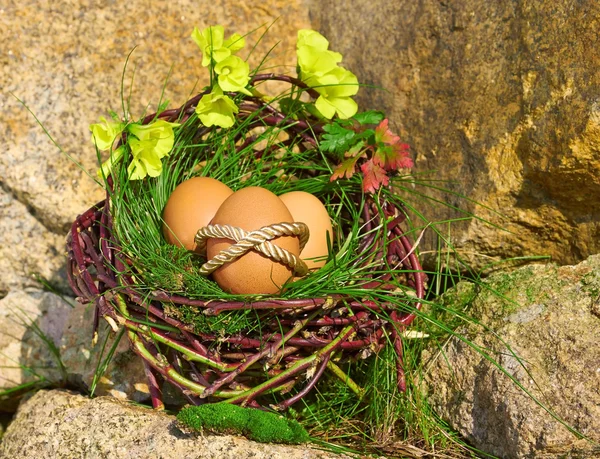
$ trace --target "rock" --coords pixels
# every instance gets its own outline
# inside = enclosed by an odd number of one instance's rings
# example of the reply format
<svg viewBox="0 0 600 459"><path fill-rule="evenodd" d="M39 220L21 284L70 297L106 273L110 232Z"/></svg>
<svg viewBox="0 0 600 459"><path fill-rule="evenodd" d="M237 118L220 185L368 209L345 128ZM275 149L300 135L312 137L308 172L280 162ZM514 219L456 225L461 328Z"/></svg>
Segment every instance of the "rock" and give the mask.
<svg viewBox="0 0 600 459"><path fill-rule="evenodd" d="M489 330L473 325L458 330L493 358L534 397L566 423L597 444L581 440L553 417L490 362L459 339L452 339L444 349L444 358L438 358L428 374L431 403L440 415L478 449L505 459L538 457L551 458L567 457L588 458L600 457L600 348L597 343L600 335L600 314L595 310L600 300L600 254L575 266L533 265L507 273L493 275L479 288L465 281L441 297L445 307L463 310L470 303L470 314Z"/></svg>
<svg viewBox="0 0 600 459"><path fill-rule="evenodd" d="M478 267L488 264L489 257L500 258L528 255L550 255L558 264L572 264L600 251L600 101L598 96L600 53L597 18L600 14L600 2L542 1L492 2L485 0L461 0L452 2L360 0L349 2L311 0L310 15L314 28L328 36L331 48L344 54L344 64L358 75L359 82L388 90L362 88L358 100L361 107L385 110L404 141L410 144L418 173L436 171L426 177L446 183L436 183L483 205L418 185L417 190L460 207L499 226L491 226L478 219L453 225L452 241L463 259ZM449 207L418 201L419 208L432 222L457 216ZM436 247L431 230L421 244L425 250Z"/></svg>
<svg viewBox="0 0 600 459"><path fill-rule="evenodd" d="M4 148L0 157L0 298L10 290L39 285L29 275L36 272L60 290L67 290L64 274L64 237L74 218L104 197L104 191L94 180L97 167L97 159L88 127L111 109L122 112L120 91L123 68L130 50L136 49L131 56L125 86L128 94L134 67L136 71L132 90L130 111L135 118L156 107L171 66L173 70L163 98L171 99L171 107L179 106L206 83L207 72L200 64L200 51L189 37L194 27L220 23L230 32L246 33L261 25L275 22L270 32L254 52L255 61L280 39L280 44L269 64L289 61L288 56L294 56L293 45L297 28L308 27L307 12L299 2L290 4L281 0L267 0L251 7L242 1L218 0L199 7L192 0L178 0L163 4L140 1L99 3L87 1L62 0L49 4L10 3L0 7L0 40L4 45L0 54L0 123ZM258 39L260 31L248 39Z"/></svg>
<svg viewBox="0 0 600 459"><path fill-rule="evenodd" d="M38 387L67 385L90 394L97 368L107 357L116 337L104 321L100 323L98 342L93 346L93 306L77 304L72 305L53 293L36 290L23 291L12 291L0 301L0 391L28 383L34 384ZM95 388L94 395L106 395L143 403L150 398L142 361L130 350L127 338L124 334ZM22 390L14 397L0 398L0 412L15 412ZM172 404L183 404L181 400L171 396L166 398L166 402Z"/></svg>
<svg viewBox="0 0 600 459"><path fill-rule="evenodd" d="M179 429L173 416L146 408L127 404L110 397L100 397L92 400L64 391L55 390L39 392L21 405L14 420L8 427L0 446L0 457L37 458L41 457L134 458L160 458L171 457L196 459L209 458L235 459L252 458L324 459L344 457L312 449L308 446L289 446L256 443L241 437L186 433Z"/></svg>
<svg viewBox="0 0 600 459"><path fill-rule="evenodd" d="M4 148L0 160L0 298L9 295L7 301L17 301L36 309L35 317L46 314L37 310L37 301L21 290L40 287L31 274L36 273L60 290L68 290L65 274L65 235L75 217L104 197L104 190L94 181L97 159L88 126L113 109L122 114L120 93L123 69L129 53L133 51L125 78L125 95L131 90L131 116L137 117L156 109L166 79L172 71L162 100L171 99L171 107L179 106L208 83L208 74L201 64L201 53L189 36L195 26L201 28L214 24L224 24L227 33L247 33L260 26L273 23L270 31L257 47L250 60L256 65L269 49L280 41L266 65L294 62L296 30L308 26L308 12L301 2L291 3L281 0L267 0L251 6L242 1L217 0L201 6L190 0L176 0L166 3L152 3L136 0L127 3L60 0L51 4L10 3L0 7L0 41L4 44L0 53L0 123ZM91 347L91 310L83 317L84 307L78 306L68 314L68 330L62 340L62 355L68 370L68 382L85 390L89 389L101 346ZM142 363L128 351L125 338L95 393L141 400L145 398L145 379L138 379ZM24 382L21 369L1 369L1 379L10 385ZM8 341L17 358L21 353L21 344L13 337ZM260 30L247 38L251 46L260 36ZM37 346L31 355L44 351ZM118 375L127 371L127 379Z"/></svg>
<svg viewBox="0 0 600 459"><path fill-rule="evenodd" d="M67 377L59 362L58 348L65 326L66 319L72 307L58 296L50 292L32 291L13 291L0 301L0 391L29 383L33 385L59 384ZM9 398L0 398L0 412L14 412L18 403L18 393Z"/></svg>
<svg viewBox="0 0 600 459"><path fill-rule="evenodd" d="M66 276L63 269L66 261L64 250L65 237L52 232L29 211L27 206L8 193L0 185L0 298L13 289L19 290L25 288L40 286L33 275L38 275L60 288L67 289Z"/></svg>
<svg viewBox="0 0 600 459"><path fill-rule="evenodd" d="M142 361L130 348L126 334L122 335L115 334L105 321L101 319L97 342L93 344L93 305L87 305L77 304L67 319L64 333L60 342L61 356L67 372L67 379L71 387L75 387L88 394L92 389L97 370L108 356L111 348L115 345L115 351L102 375L96 382L94 396L110 395L119 399L140 402L149 400L149 391ZM116 338L120 338L119 342L115 343Z"/></svg>

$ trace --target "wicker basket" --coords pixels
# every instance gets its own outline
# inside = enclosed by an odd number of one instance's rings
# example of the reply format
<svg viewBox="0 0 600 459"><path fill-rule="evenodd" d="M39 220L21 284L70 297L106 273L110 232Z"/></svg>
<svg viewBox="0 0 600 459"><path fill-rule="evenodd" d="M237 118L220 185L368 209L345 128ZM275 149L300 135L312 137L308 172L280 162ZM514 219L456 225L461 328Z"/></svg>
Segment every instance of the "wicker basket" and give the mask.
<svg viewBox="0 0 600 459"><path fill-rule="evenodd" d="M157 291L149 295L140 293L135 274L131 272L132 261L119 248L119 242L113 235L108 192L107 198L76 218L68 237L68 276L71 287L81 302L95 304L95 327L103 316L115 330L124 325L133 350L141 357L145 366L154 408L162 408L160 377L179 389L191 403L198 404L208 401L222 401L256 407L268 404L277 409L285 409L302 398L318 383L327 368L340 370L333 360L357 359L379 351L391 338L398 356L397 367L399 388L405 388L402 360L402 333L412 322L424 296L426 278L412 244L402 227L406 217L403 210L388 202L375 202L373 197L367 199L360 213L366 230L358 248L366 260L380 259L382 265L402 264L402 275L395 271L364 285L364 290L375 287L389 289L389 295L405 295L388 284L392 275L401 275L403 283L415 291L414 296L406 295L406 308L401 312L396 305L366 301L360 298L335 295L297 299L263 299L254 302L204 301ZM300 139L301 149L316 148L322 129L317 120L290 121L285 115L259 98L247 96L241 102L238 117L243 118L252 114L257 126L283 126L291 141ZM207 315L217 315L225 311L253 309L261 317L261 333L248 331L229 336L218 335L183 322L170 312L182 305L195 308ZM146 116L144 124L156 118L181 122L189 118L203 94L199 94L180 108ZM289 77L269 74L255 76L250 84L266 80L280 80L305 88L302 82ZM384 218L387 223L387 243L374 241L374 232L368 231L380 225ZM198 136L202 136L208 129L199 125ZM352 312L340 314L341 307ZM237 139L242 144L248 139Z"/></svg>

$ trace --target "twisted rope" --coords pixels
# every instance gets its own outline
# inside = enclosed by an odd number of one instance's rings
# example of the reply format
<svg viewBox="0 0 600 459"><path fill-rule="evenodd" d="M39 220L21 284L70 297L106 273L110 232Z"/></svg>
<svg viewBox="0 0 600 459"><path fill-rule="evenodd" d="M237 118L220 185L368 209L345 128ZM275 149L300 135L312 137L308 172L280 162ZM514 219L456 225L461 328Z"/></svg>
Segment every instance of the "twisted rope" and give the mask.
<svg viewBox="0 0 600 459"><path fill-rule="evenodd" d="M211 238L224 238L234 240L236 243L218 253L201 267L200 274L207 276L220 267L242 256L251 250L255 250L275 261L283 264L293 270L295 276L305 276L308 272L308 268L305 262L292 253L268 241L284 236L295 236L299 238L300 250L301 252L309 238L309 230L306 224L299 222L292 223L279 223L266 226L254 231L248 232L240 228L229 225L211 225L201 228L197 233L194 240L201 251L205 250L207 240Z"/></svg>

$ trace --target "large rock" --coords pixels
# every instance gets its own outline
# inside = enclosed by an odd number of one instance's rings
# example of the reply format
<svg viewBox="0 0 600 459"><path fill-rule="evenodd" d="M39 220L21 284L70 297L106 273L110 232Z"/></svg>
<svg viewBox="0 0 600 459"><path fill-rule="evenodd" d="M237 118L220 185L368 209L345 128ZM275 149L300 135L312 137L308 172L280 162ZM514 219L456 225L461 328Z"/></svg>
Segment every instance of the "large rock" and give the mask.
<svg viewBox="0 0 600 459"><path fill-rule="evenodd" d="M143 364L141 360L130 348L126 334L120 335L114 332L102 318L98 331L96 342L93 341L94 334L93 325L94 306L77 304L68 316L60 343L61 358L65 367L69 386L80 390L85 393L90 393L93 388L95 396L109 395L124 400L129 400L137 402L144 402L149 400L150 396ZM102 364L109 358L110 351L114 346L114 352L104 369Z"/></svg>
<svg viewBox="0 0 600 459"><path fill-rule="evenodd" d="M66 320L72 307L58 296L51 293L32 290L30 291L13 291L0 301L0 391L26 385L41 386L48 384L62 384L66 379L66 372L60 364L58 348L66 326ZM15 412L21 390L10 397L0 398L0 412Z"/></svg>
<svg viewBox="0 0 600 459"><path fill-rule="evenodd" d="M360 82L389 90L363 88L359 101L365 107L385 110L416 157L416 172L435 171L430 178L449 181L441 186L480 202L482 207L451 195L428 190L427 194L441 198L503 228L489 226L477 219L462 225L453 225L452 238L462 257L479 266L489 263L489 258L546 254L560 264L575 263L600 250L600 100L598 95L600 55L598 22L600 3L596 1L542 0L499 2L484 0L460 0L446 3L435 0L410 1L358 0L351 2L311 0L310 14L314 27L330 38L331 48L344 54L344 64L357 74ZM445 207L419 202L420 210L432 220L443 220L457 214Z"/></svg>
<svg viewBox="0 0 600 459"><path fill-rule="evenodd" d="M113 109L121 114L121 79L127 56L133 49L125 79L125 98L131 93L131 116L136 118L155 109L161 97L164 81L172 70L163 98L171 100L171 107L179 106L208 83L206 69L201 66L201 53L189 36L195 26L201 28L214 24L223 24L228 32L246 33L262 25L273 23L270 31L254 51L250 60L255 65L276 42L281 41L266 65L293 63L297 28L308 27L308 14L302 2L267 0L252 6L240 0L218 0L202 4L189 0L176 0L164 3L135 0L126 3L60 0L51 3L9 2L0 6L0 136L3 148L0 158L0 296L20 307L37 309L38 299L30 299L23 289L40 287L31 274L38 274L59 290L68 290L64 272L65 254L65 235L74 217L104 197L103 189L94 182L97 161L88 126ZM70 313L62 350L70 382L88 389L99 357L99 346L91 347L91 312L79 307ZM124 339L117 352L116 367L110 366L96 392L140 400L147 389L139 377L140 361L132 357ZM32 361L20 359L21 353L21 329L16 327L10 340L11 354L20 364L30 365ZM21 369L0 369L0 375L7 385L25 382ZM248 37L247 55L264 28ZM124 370L133 374L128 380L119 376ZM46 313L37 311L33 320Z"/></svg>
<svg viewBox="0 0 600 459"><path fill-rule="evenodd" d="M452 339L444 349L444 357L439 357L429 373L429 385L432 403L440 415L479 449L506 459L535 457L556 458L568 457L587 458L600 458L600 349L598 342L600 331L600 255L592 257L576 266L536 265L519 269L511 273L494 275L478 289L474 284L462 283L442 297L445 307L462 311L470 304L470 312L485 328L473 325L458 331L493 359L532 396L567 424L597 443L581 440L553 417L487 359L459 339Z"/></svg>
<svg viewBox="0 0 600 459"><path fill-rule="evenodd" d="M68 386L89 394L93 386L95 396L108 395L121 399L143 402L149 400L149 391L142 362L131 350L125 334L119 343L115 343L116 336L102 319L97 342L93 344L93 306L79 304L71 300L64 299L52 293L31 289L26 291L13 290L0 301L0 391L30 384L34 387L57 386ZM27 390L19 390L10 397L0 398L0 412L15 412L20 396ZM106 359L114 344L115 352L102 371L98 371ZM181 400L169 395L166 402L182 404Z"/></svg>
<svg viewBox="0 0 600 459"><path fill-rule="evenodd" d="M1 185L2 179L0 174L0 298L6 295L9 291L32 287L40 287L35 276L40 276L58 287L67 288L66 278L63 267L66 261L64 250L64 236L55 233L46 227L44 223L37 219L35 214L31 213L27 206L12 195L4 190Z"/></svg>
<svg viewBox="0 0 600 459"><path fill-rule="evenodd" d="M0 457L7 458L17 457L25 459L81 457L90 458L147 458L242 459L246 458L331 459L341 457L304 446L289 446L256 443L241 437L204 434L184 433L178 427L173 416L146 408L130 405L110 397L100 397L92 400L64 391L41 391L21 405L15 419L9 426L0 445Z"/></svg>

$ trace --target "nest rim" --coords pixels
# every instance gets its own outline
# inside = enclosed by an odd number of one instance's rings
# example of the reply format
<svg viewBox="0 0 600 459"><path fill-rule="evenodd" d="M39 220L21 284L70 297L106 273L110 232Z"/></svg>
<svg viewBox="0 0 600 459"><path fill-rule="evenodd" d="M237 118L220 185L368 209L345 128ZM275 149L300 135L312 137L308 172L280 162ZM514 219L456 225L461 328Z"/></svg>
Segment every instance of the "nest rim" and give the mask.
<svg viewBox="0 0 600 459"><path fill-rule="evenodd" d="M137 291L134 278L121 273L127 272L131 263L119 249L119 244L112 230L112 219L110 211L110 189L105 199L76 218L67 239L68 253L68 281L82 303L95 303L94 330L98 327L100 318L104 317L114 329L124 325L133 350L142 358L148 379L153 407L159 408L163 406L159 377L178 387L191 403L198 404L214 398L256 407L262 406L257 400L270 391L289 393L304 373L311 370L313 377L292 395L274 406L283 410L299 400L312 389L328 367L335 366L332 356L381 346L381 341L390 336L397 354L397 383L401 391L405 388L401 334L413 321L424 297L426 277L412 243L402 229L405 213L390 203L367 199L361 213L366 221L370 221L374 209L383 208L384 217L388 218L387 231L395 236L396 245L390 245L408 273L408 286L414 288L415 298L406 301L414 304L410 312L388 311L389 323L377 323L368 315L382 306L347 296L326 295L321 297L295 299L261 298L249 303L240 301L219 302L190 298L159 291L144 295ZM245 336L224 338L201 333L164 312L166 304L199 307L209 316L236 309L251 309L257 311L273 311L282 316L290 316L287 333L271 333L266 340ZM246 387L245 372L262 362L269 362L280 353L281 365L277 373L252 387ZM191 115L204 92L191 99L179 108L148 115L143 120L144 125L156 119L183 121ZM257 109L266 109L268 121L276 125L285 121L285 116L264 102L252 97L240 104L240 116ZM254 353L244 352L235 364L225 362L205 344L211 341L221 343L226 342L234 349L255 349ZM316 147L322 126L301 120L293 128L303 140ZM314 327L337 327L337 332L328 339L299 337L312 322ZM268 74L255 76L250 84L267 80L285 81L306 88L301 81L290 77ZM345 304L352 310L353 316L338 318L319 315L334 308L338 304ZM299 347L312 350L311 358L302 353L298 359L285 354L284 348ZM351 341L350 337L369 327L374 330L363 339ZM178 328L177 339L171 337L162 326ZM155 326L135 322L141 316L150 317ZM369 243L366 237L360 244L364 249ZM384 279L373 280L374 284L386 283ZM303 314L297 317L289 314L299 311Z"/></svg>

